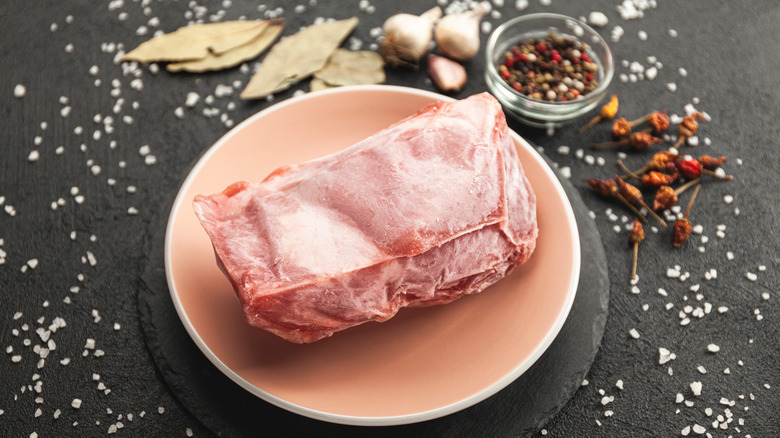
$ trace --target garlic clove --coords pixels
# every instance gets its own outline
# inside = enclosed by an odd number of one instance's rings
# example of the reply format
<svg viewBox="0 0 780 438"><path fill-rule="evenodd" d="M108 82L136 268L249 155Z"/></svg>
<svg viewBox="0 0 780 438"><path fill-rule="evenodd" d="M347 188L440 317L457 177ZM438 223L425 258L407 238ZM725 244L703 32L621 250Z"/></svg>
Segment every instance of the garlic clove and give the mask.
<svg viewBox="0 0 780 438"><path fill-rule="evenodd" d="M467 74L465 68L460 64L447 58L433 54L428 54L428 60L427 71L435 86L440 90L444 92L457 92L461 90L465 84L467 79Z"/></svg>
<svg viewBox="0 0 780 438"><path fill-rule="evenodd" d="M448 15L442 18L437 25L435 31L435 39L440 53L446 56L459 61L465 61L475 56L479 49L480 45L480 40L479 27L481 19L489 9L484 3L480 3L472 10L457 14Z"/></svg>
<svg viewBox="0 0 780 438"><path fill-rule="evenodd" d="M442 14L441 8L437 6L418 16L405 13L399 13L388 18L383 25L384 38L379 51L387 65L394 67L404 66L418 69L420 59L427 51L433 36L433 26Z"/></svg>

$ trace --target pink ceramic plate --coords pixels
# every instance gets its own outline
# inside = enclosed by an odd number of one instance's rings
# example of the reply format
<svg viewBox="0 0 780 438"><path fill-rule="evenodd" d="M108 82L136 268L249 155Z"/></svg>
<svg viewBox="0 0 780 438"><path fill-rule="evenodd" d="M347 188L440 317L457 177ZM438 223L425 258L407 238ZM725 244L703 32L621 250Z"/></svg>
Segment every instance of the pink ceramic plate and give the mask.
<svg viewBox="0 0 780 438"><path fill-rule="evenodd" d="M194 195L217 193L236 180L260 181L275 168L336 152L415 112L421 106L447 97L421 90L389 86L344 87L289 99L255 115L232 130L206 152L183 183L169 217L165 246L165 259L169 288L178 314L195 343L218 368L239 385L268 402L301 415L331 422L360 425L394 425L429 420L464 409L499 391L527 370L544 352L560 330L574 300L580 268L579 240L572 209L554 173L528 143L513 133L524 169L538 196L539 239L532 259L510 276L481 293L440 307L403 309L387 323L367 323L309 345L293 344L245 324L241 308L229 283L217 267L209 239L197 220L191 205Z"/></svg>

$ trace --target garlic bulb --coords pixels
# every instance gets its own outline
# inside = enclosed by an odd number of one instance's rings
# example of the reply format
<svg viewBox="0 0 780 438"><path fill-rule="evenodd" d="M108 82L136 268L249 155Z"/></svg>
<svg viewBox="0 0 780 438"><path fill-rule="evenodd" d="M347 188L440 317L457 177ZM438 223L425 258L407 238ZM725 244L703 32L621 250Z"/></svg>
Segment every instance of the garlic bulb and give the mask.
<svg viewBox="0 0 780 438"><path fill-rule="evenodd" d="M435 32L435 39L440 53L446 56L459 61L465 61L473 57L478 52L480 45L479 25L481 19L488 9L486 5L481 3L472 10L457 14L448 15L442 18L437 25Z"/></svg>
<svg viewBox="0 0 780 438"><path fill-rule="evenodd" d="M428 54L428 60L427 71L433 82L438 89L445 92L457 92L461 90L466 83L467 75L465 68L459 63L444 57L433 54Z"/></svg>
<svg viewBox="0 0 780 438"><path fill-rule="evenodd" d="M417 68L422 57L427 51L432 39L434 23L442 16L442 9L437 6L418 16L405 13L399 13L388 18L383 25L385 38L380 47L380 53L387 64L393 67L406 66Z"/></svg>

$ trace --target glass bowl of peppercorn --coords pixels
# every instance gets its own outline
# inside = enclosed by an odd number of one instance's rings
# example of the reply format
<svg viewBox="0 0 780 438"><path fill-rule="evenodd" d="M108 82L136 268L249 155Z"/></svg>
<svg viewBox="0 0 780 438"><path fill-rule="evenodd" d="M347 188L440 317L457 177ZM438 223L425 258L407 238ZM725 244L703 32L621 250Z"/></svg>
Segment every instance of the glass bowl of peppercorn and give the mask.
<svg viewBox="0 0 780 438"><path fill-rule="evenodd" d="M598 33L580 20L554 13L537 13L520 16L501 25L491 34L486 49L486 65L485 78L490 91L510 113L528 125L544 128L556 128L594 109L605 96L614 74L614 64L610 48Z"/></svg>

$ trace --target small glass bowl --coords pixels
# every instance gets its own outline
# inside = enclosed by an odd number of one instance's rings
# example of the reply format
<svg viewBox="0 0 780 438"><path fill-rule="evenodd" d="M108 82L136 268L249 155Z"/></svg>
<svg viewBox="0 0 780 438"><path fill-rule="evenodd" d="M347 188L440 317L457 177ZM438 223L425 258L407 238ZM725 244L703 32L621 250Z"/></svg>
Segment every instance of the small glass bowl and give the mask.
<svg viewBox="0 0 780 438"><path fill-rule="evenodd" d="M593 29L579 20L563 15L551 13L538 13L520 16L504 23L493 31L486 46L486 62L485 79L489 90L504 106L508 111L522 122L531 126L543 128L556 128L586 113L596 107L606 94L614 74L614 63L610 48L601 36ZM509 86L499 75L498 67L504 58L504 54L513 46L533 38L543 39L551 33L588 44L587 53L599 67L597 74L599 85L596 89L577 99L561 102L539 100L518 92Z"/></svg>

